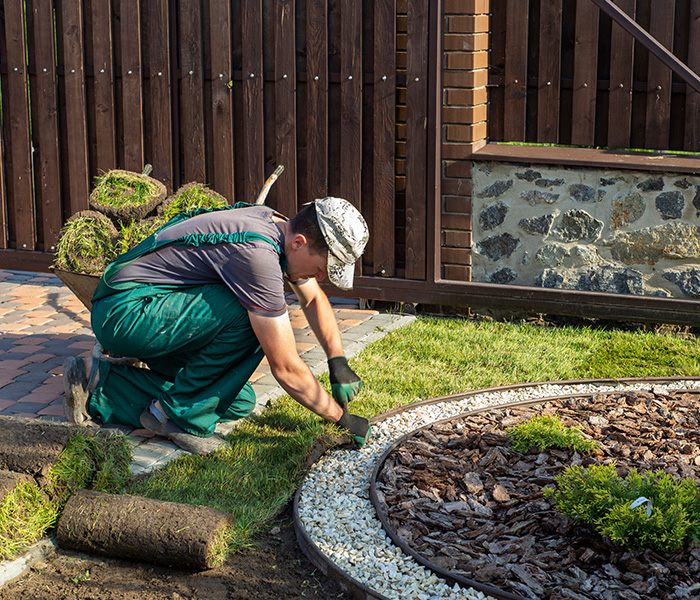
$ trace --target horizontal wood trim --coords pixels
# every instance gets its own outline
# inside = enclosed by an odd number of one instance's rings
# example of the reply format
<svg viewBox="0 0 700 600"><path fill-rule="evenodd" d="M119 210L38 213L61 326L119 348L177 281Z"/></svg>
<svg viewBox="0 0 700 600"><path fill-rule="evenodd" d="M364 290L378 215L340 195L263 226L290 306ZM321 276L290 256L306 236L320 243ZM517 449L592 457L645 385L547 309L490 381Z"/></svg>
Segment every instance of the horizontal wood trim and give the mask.
<svg viewBox="0 0 700 600"><path fill-rule="evenodd" d="M472 160L488 160L508 162L568 165L585 167L614 168L638 170L680 172L685 173L700 174L700 153L696 156L664 153L653 153L585 148L569 148L558 146L535 146L489 143L468 157Z"/></svg>
<svg viewBox="0 0 700 600"><path fill-rule="evenodd" d="M578 291L470 282L459 282L440 280L434 283L401 280L394 278L376 278L363 276L356 278L354 289L344 292L328 285L324 286L329 295L397 302L490 309L535 314L551 314L632 322L664 323L696 326L700 315L700 301Z"/></svg>
<svg viewBox="0 0 700 600"><path fill-rule="evenodd" d="M34 251L26 251L7 249L2 249L0 252L0 269L39 272L50 272L50 267L53 263L54 257L53 253Z"/></svg>

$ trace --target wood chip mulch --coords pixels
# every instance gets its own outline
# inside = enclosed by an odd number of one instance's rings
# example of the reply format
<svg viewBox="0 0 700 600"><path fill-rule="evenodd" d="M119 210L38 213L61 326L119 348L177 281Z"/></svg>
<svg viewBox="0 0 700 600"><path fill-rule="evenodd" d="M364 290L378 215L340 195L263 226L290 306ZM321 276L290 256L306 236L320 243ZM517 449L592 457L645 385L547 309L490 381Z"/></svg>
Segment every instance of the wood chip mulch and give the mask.
<svg viewBox="0 0 700 600"><path fill-rule="evenodd" d="M634 466L640 471L661 469L677 477L700 479L700 392L676 392L670 395L652 391L613 393L555 401L526 408L497 409L431 426L405 441L387 458L375 484L380 511L384 511L396 536L429 561L460 576L527 598L550 600L664 600L700 597L700 542L673 553L622 550L571 518L557 512L542 494L542 486L551 486L566 466L616 462L622 477ZM583 426L583 434L601 443L602 452L588 458L572 451L552 450L523 454L509 449L505 430L537 414L558 414L565 426Z"/></svg>

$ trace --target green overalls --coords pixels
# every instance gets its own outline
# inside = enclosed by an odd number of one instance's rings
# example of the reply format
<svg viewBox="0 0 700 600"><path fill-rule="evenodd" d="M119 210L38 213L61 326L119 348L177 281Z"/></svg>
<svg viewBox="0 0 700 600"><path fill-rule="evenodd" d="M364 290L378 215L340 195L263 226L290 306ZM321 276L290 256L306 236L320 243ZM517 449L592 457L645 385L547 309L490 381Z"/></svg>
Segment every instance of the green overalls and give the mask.
<svg viewBox="0 0 700 600"><path fill-rule="evenodd" d="M255 394L248 381L264 355L250 324L247 312L232 291L222 283L197 286L143 284L135 282L108 283L109 279L124 266L138 258L161 247L172 244L198 246L205 244L238 243L259 240L271 244L279 254L282 271L287 269L285 255L278 245L263 235L250 232L227 234L194 234L171 240L157 240L160 231L185 219L207 211L201 210L176 216L151 236L109 265L99 283L92 300L91 322L96 339L112 354L137 357L148 365L149 370L100 360L98 385L90 397L88 408L90 415L99 417L104 423L116 423L140 427L140 414L157 398L168 417L186 432L203 437L212 436L217 422L239 419L251 413L255 406ZM220 210L230 210L246 204L238 204Z"/></svg>

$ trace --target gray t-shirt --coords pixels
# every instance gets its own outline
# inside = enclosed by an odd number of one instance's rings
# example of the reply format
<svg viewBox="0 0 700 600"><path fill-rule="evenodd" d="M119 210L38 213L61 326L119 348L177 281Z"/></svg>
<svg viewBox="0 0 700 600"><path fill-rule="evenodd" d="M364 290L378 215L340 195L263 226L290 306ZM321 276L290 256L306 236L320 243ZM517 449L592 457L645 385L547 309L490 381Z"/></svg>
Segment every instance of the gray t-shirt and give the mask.
<svg viewBox="0 0 700 600"><path fill-rule="evenodd" d="M271 244L261 240L242 243L206 244L198 247L175 245L165 246L136 260L122 268L109 282L134 281L159 285L199 285L215 283L223 283L229 287L248 311L264 316L278 316L285 313L287 307L284 292L284 276L280 264L280 256ZM250 232L261 234L277 244L280 248L284 248L284 236L271 217L279 215L269 207L261 206L249 207L201 214L167 228L159 235L159 239L172 239L191 234Z"/></svg>

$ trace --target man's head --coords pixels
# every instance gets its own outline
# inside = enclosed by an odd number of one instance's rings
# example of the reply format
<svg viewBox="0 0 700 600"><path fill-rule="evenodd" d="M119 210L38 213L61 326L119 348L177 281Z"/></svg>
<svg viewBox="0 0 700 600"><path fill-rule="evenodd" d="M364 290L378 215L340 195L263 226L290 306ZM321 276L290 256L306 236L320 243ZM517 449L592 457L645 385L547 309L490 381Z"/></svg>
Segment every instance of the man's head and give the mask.
<svg viewBox="0 0 700 600"><path fill-rule="evenodd" d="M301 234L306 238L309 252L316 255L327 255L327 270L329 278L333 284L342 289L352 289L354 264L361 256L369 237L367 225L359 211L346 200L332 197L326 197L305 205L290 222L293 234Z"/></svg>

